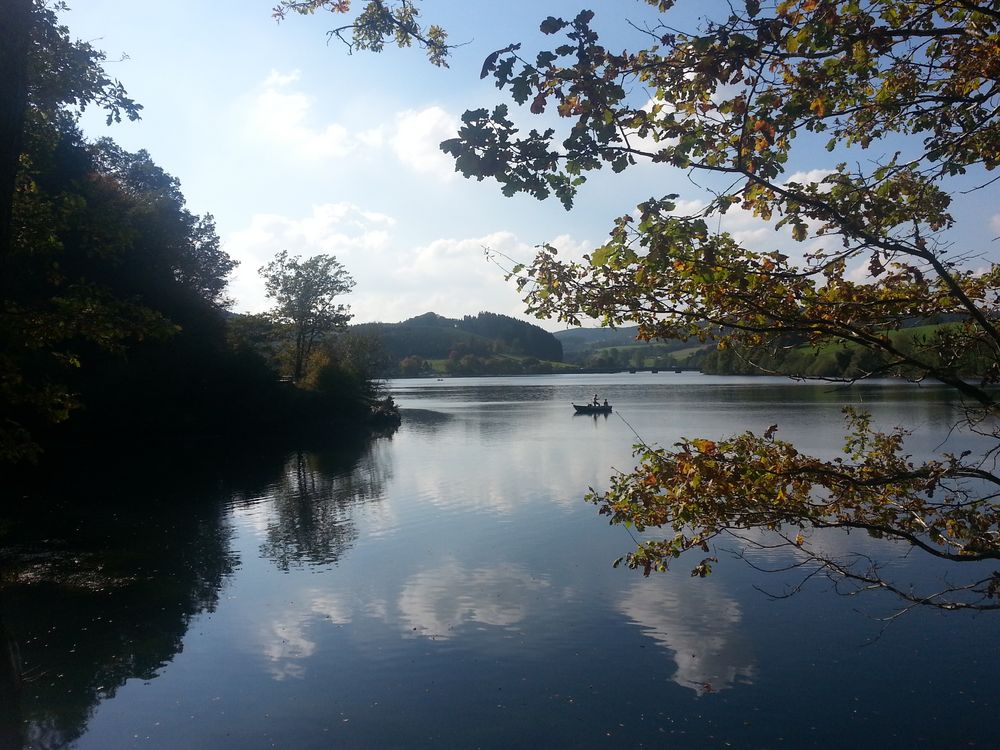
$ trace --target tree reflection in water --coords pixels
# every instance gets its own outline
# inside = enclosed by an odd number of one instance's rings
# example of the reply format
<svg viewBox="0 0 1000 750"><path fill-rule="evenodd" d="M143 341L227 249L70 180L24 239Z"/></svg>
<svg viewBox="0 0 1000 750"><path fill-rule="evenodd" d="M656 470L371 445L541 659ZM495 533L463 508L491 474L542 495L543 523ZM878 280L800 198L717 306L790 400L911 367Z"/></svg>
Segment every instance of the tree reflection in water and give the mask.
<svg viewBox="0 0 1000 750"><path fill-rule="evenodd" d="M95 466L80 467L42 487L31 488L17 508L5 508L0 519L0 748L61 748L70 746L84 734L94 710L132 678L151 680L178 654L193 617L215 609L227 577L240 564L231 549L230 501L273 494L276 511L264 550L280 567L306 561L319 563L336 561L356 534L347 516L349 505L379 497L385 476L370 448L363 442L321 454L296 453L291 460L273 455L232 458L202 455L188 463L170 455L161 463L122 462L101 474Z"/></svg>
<svg viewBox="0 0 1000 750"><path fill-rule="evenodd" d="M333 452L311 453L300 451L287 458L279 479L263 493L269 505L265 539L260 548L261 554L285 572L296 566L319 566L335 564L358 536L353 517L354 510L359 504L382 499L385 484L391 476L391 464L377 440L358 450L341 449ZM261 494L242 496L241 503L260 502ZM246 498L255 496L259 499L252 501Z"/></svg>
<svg viewBox="0 0 1000 750"><path fill-rule="evenodd" d="M113 504L104 506L56 505L31 518L20 517L17 527L18 543L4 544L2 556L7 579L0 590L0 606L7 631L4 646L3 681L10 688L0 718L0 736L7 747L58 748L68 746L83 734L97 703L113 696L129 678L152 679L178 652L192 616L215 609L223 581L238 562L229 555L229 532L218 503L165 503L155 511Z"/></svg>

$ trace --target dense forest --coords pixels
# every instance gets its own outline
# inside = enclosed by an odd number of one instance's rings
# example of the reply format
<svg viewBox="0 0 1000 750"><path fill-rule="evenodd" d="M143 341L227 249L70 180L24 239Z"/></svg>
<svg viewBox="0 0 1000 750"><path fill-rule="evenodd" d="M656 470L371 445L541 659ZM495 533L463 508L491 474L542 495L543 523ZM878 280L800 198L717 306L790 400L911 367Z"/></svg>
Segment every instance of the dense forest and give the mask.
<svg viewBox="0 0 1000 750"><path fill-rule="evenodd" d="M306 377L283 383L282 358L268 356L286 349L294 328L279 315L271 317L268 340L256 346L234 332L225 289L235 262L222 250L212 217L189 212L178 181L159 167L146 151L128 152L109 139L87 142L76 123L85 106L103 107L110 120L138 117L141 108L101 67L104 56L86 43L73 41L51 7L35 3L10 16L0 39L21 87L3 104L10 137L4 144L11 179L0 199L4 206L0 282L0 462L17 463L36 461L47 449L110 441L134 446L185 438L286 435L311 430L354 430L369 415L372 394L367 371L319 345L312 354Z"/></svg>
<svg viewBox="0 0 1000 750"><path fill-rule="evenodd" d="M690 342L675 340L641 341L637 339L639 331L637 325L618 328L575 328L558 332L554 335L562 343L565 354L565 361L589 369L607 370L648 367L665 369L678 367L697 369L708 348L696 341Z"/></svg>
<svg viewBox="0 0 1000 750"><path fill-rule="evenodd" d="M367 352L372 359L367 370L390 376L538 374L556 372L585 371L613 372L628 369L682 369L722 375L751 375L774 374L807 377L851 378L874 374L901 378L911 374L871 350L851 345L813 347L802 337L788 336L769 345L750 349L741 347L720 348L697 341L640 341L637 326L614 328L573 328L551 334L532 324L494 313L483 312L456 320L430 312L396 324L363 324L351 326L351 334L367 342L356 349ZM914 325L891 335L897 346L905 350L922 350L953 334L953 323ZM967 352L957 360L960 371L968 373L981 372L987 363Z"/></svg>
<svg viewBox="0 0 1000 750"><path fill-rule="evenodd" d="M563 343L566 362L586 368L609 370L631 368L682 368L718 375L782 375L801 377L850 379L875 376L909 378L915 377L914 371L873 350L850 343L811 345L805 336L790 335L757 347L732 346L721 348L697 341L638 341L638 326L613 329L595 329L579 328L558 332L554 335ZM947 343L960 333L958 325L945 317L945 322L926 323L916 320L902 330L887 333L897 350L926 356L927 351L950 352L949 361L956 372L967 375L982 375L989 366L989 358L970 350L961 350Z"/></svg>
<svg viewBox="0 0 1000 750"><path fill-rule="evenodd" d="M807 377L852 379L876 376L914 379L919 376L915 370L883 354L851 343L827 344L820 346L809 345L802 336L787 336L767 346L715 348L706 351L698 358L700 369L707 374L776 374ZM930 351L940 367L948 366L962 376L981 376L989 370L991 359L979 351L954 346L951 342L961 333L958 323L936 323L909 327L885 334L898 350L927 357Z"/></svg>
<svg viewBox="0 0 1000 750"><path fill-rule="evenodd" d="M374 340L385 356L387 374L407 376L441 374L469 375L542 373L556 371L563 358L562 344L554 335L533 324L500 314L484 312L454 320L429 312L395 324L375 323L352 326L352 331Z"/></svg>

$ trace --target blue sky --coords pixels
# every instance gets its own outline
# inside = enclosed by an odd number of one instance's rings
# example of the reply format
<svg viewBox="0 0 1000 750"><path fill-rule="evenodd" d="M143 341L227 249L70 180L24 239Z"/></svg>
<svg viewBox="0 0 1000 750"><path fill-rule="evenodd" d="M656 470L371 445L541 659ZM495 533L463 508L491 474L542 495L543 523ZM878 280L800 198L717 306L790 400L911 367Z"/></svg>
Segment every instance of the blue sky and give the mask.
<svg viewBox="0 0 1000 750"><path fill-rule="evenodd" d="M446 27L452 42L466 44L455 51L449 70L432 67L419 50L386 49L382 54L350 53L337 41L327 43L326 31L344 20L326 13L275 22L270 15L274 0L177 0L167 3L144 0L78 0L62 18L73 34L109 54L107 68L145 108L141 122L105 127L99 113L84 116L84 129L92 138L108 134L129 150L147 149L157 163L180 180L191 211L214 214L225 249L241 263L229 289L237 311L260 311L269 306L256 270L282 249L306 256L321 252L335 254L358 282L348 299L357 320L394 322L429 310L454 317L486 310L524 317L517 291L483 255L487 246L526 261L537 243L552 242L568 255L579 255L602 243L613 219L647 197L676 192L692 205L706 197L682 172L652 165L590 177L573 211L565 212L557 201L502 197L495 183L468 181L455 174L450 159L438 151L438 142L453 135L462 111L508 100L478 73L485 56L517 40L531 53L552 44L536 30L545 15L572 16L583 6L592 9L607 47L639 47L644 38L626 23L652 17L651 10L639 0L489 3L478 0L430 0L421 6L425 19ZM1000 230L1000 203L993 188L966 197L958 213L972 220L960 240L989 253ZM762 249L790 247L788 236L732 211L722 227ZM829 169L835 156L809 149L789 172ZM691 25L706 3L680 3L680 22ZM514 120L538 127L525 111Z"/></svg>

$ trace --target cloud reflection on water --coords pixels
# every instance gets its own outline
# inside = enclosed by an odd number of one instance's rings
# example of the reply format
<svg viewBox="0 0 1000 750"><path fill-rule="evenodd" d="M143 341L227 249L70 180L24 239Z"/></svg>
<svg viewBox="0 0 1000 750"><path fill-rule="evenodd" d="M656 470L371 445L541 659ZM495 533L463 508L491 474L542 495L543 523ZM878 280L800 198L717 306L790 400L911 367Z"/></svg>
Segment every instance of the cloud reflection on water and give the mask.
<svg viewBox="0 0 1000 750"><path fill-rule="evenodd" d="M296 605L286 605L285 609L257 629L256 640L268 674L276 681L305 678L308 662L318 655L323 634L313 630L321 625L348 625L364 618L380 622L403 633L403 637L420 637L441 640L455 637L464 626L471 625L510 628L527 619L533 611L551 600L552 583L546 577L534 575L521 564L505 563L489 568L466 568L453 558L437 566L418 571L404 581L396 597L385 598L372 594L365 598L348 597L330 590L310 588L295 595Z"/></svg>
<svg viewBox="0 0 1000 750"><path fill-rule="evenodd" d="M263 642L262 655L268 664L267 670L273 679L280 681L290 678L303 678L306 672L305 661L316 653L317 643L306 635L306 630L314 616L311 612L285 612L279 617L263 626L260 637Z"/></svg>
<svg viewBox="0 0 1000 750"><path fill-rule="evenodd" d="M354 618L353 608L339 596L329 591L310 589L297 594L296 602L302 602L295 608L287 608L268 622L264 622L258 630L257 635L261 655L265 661L268 674L275 680L280 681L291 678L300 679L306 675L306 663L318 652L317 638L310 634L310 630L319 622L324 621L329 624L344 625L351 623Z"/></svg>
<svg viewBox="0 0 1000 750"><path fill-rule="evenodd" d="M710 581L668 576L638 581L629 587L619 604L619 610L659 645L671 651L677 668L672 678L677 684L701 694L728 689L735 685L752 683L756 671L755 660L748 640L741 632L742 611L738 603Z"/></svg>
<svg viewBox="0 0 1000 750"><path fill-rule="evenodd" d="M509 628L525 619L532 599L538 598L551 585L547 579L531 575L523 566L507 563L490 568L465 569L454 559L438 567L419 572L405 582L399 597L399 621L405 632L435 638L450 638L461 625L475 623Z"/></svg>

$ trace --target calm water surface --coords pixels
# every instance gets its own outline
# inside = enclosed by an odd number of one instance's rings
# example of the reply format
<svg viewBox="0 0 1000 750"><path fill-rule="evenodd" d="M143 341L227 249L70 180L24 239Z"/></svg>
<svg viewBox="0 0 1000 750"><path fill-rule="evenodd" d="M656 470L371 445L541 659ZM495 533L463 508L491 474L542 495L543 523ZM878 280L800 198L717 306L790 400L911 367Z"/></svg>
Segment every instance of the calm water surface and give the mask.
<svg viewBox="0 0 1000 750"><path fill-rule="evenodd" d="M1000 617L916 611L885 625L897 602L876 595L845 599L819 581L791 599L773 600L758 590L780 591L789 580L759 572L725 554L712 578L691 579L688 566L651 578L610 566L632 543L625 530L608 526L582 498L588 487L603 488L614 468L629 469L636 436L666 445L682 435L716 437L779 423L779 436L824 455L841 445L843 404L866 405L884 427L903 422L917 429L909 445L916 455L941 444L956 413L943 392L889 384L844 390L772 380L649 374L391 382L405 417L398 433L355 448L223 460L206 454L203 468L169 460L63 483L51 507L30 496L16 500L6 530L0 595L4 680L0 697L0 748L387 748L638 747L681 748L998 747ZM574 417L569 403L589 401L595 391L616 405L612 417ZM870 551L862 535L832 539L846 551ZM13 687L15 668L23 675L23 689Z"/></svg>

